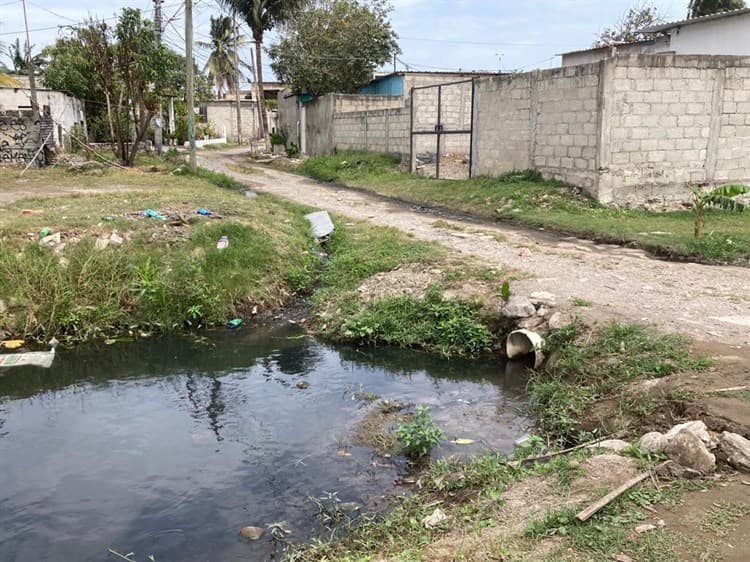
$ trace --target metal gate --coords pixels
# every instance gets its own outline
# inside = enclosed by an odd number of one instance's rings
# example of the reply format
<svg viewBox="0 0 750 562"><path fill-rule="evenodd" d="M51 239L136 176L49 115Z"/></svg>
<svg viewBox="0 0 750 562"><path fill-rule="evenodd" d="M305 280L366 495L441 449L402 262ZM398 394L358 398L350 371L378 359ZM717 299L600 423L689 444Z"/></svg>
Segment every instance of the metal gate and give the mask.
<svg viewBox="0 0 750 562"><path fill-rule="evenodd" d="M474 100L474 80L464 80L450 83L411 88L410 97L411 123L410 132L410 171L428 177L452 179L465 179L471 177Z"/></svg>

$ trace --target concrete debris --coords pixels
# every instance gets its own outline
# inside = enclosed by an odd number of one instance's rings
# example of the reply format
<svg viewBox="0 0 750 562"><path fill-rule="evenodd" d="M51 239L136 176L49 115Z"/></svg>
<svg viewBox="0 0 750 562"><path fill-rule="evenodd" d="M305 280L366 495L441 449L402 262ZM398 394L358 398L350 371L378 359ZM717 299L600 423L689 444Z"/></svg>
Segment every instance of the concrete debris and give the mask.
<svg viewBox="0 0 750 562"><path fill-rule="evenodd" d="M536 313L536 309L528 298L512 295L507 301L502 311L503 315L508 318L526 318L534 316Z"/></svg>
<svg viewBox="0 0 750 562"><path fill-rule="evenodd" d="M668 442L666 436L659 432L654 431L647 433L641 437L638 443L641 450L645 452L658 454L663 453L666 448Z"/></svg>
<svg viewBox="0 0 750 562"><path fill-rule="evenodd" d="M716 457L709 450L702 440L694 433L690 429L684 428L668 441L665 452L669 458L684 467L696 470L706 474L714 471L716 467Z"/></svg>
<svg viewBox="0 0 750 562"><path fill-rule="evenodd" d="M421 523L425 528L430 529L434 528L447 519L448 517L439 507L434 510L432 514L422 519Z"/></svg>
<svg viewBox="0 0 750 562"><path fill-rule="evenodd" d="M719 449L722 455L726 457L727 463L736 469L750 472L750 441L738 434L724 431L721 435L719 442Z"/></svg>
<svg viewBox="0 0 750 562"><path fill-rule="evenodd" d="M588 446L587 449L593 450L598 449L602 449L618 453L630 447L630 443L626 441L618 439L608 439Z"/></svg>

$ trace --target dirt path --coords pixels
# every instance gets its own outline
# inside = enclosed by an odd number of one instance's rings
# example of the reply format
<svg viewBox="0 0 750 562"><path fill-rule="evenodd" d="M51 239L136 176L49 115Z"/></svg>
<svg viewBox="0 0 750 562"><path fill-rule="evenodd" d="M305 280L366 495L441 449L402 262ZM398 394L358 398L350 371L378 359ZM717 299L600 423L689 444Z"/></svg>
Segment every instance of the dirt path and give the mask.
<svg viewBox="0 0 750 562"><path fill-rule="evenodd" d="M642 251L615 246L598 244L571 237L561 238L503 225L476 224L469 221L447 220L415 210L404 204L389 201L354 190L323 184L288 173L265 168L263 173L248 175L229 170L228 164L245 151L234 150L200 156L201 166L233 175L258 191L279 196L342 216L397 228L421 239L435 241L461 253L473 256L488 264L516 269L526 273L527 277L513 283L512 288L517 295L543 290L555 294L563 306L572 307L576 298L591 304L574 309L590 319L617 319L634 321L663 330L683 333L699 340L742 346L750 344L750 268L668 262L652 258Z"/></svg>

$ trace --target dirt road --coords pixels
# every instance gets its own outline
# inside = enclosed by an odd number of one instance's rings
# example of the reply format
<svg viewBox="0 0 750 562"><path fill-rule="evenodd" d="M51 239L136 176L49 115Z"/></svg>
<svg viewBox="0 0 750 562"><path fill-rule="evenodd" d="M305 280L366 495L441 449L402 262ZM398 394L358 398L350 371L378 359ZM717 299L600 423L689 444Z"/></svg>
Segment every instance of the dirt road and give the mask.
<svg viewBox="0 0 750 562"><path fill-rule="evenodd" d="M249 175L232 171L227 165L247 151L235 150L200 155L201 166L233 175L259 192L272 194L341 216L397 228L420 239L434 241L493 266L518 269L527 275L512 284L515 294L526 294L542 290L555 294L563 308L570 308L591 319L613 319L633 321L667 331L683 333L700 341L714 341L736 346L750 345L750 268L669 262L653 258L642 251L517 228L500 223L494 225L463 220L447 220L403 204L353 190L324 184L276 170L264 169L262 173ZM591 305L574 307L574 301Z"/></svg>

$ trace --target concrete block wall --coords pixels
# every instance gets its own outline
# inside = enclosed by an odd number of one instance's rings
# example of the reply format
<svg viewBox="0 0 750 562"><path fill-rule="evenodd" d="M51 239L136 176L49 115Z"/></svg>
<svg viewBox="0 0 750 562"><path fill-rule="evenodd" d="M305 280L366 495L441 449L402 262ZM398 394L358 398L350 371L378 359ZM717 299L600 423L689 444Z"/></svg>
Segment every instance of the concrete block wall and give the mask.
<svg viewBox="0 0 750 562"><path fill-rule="evenodd" d="M236 102L231 100L220 100L218 101L211 101L206 103L206 119L216 131L217 135L222 135L226 129L227 138L229 142L236 142L237 134L237 113ZM242 136L245 142L251 138L256 138L258 133L258 113L256 103L248 100L241 101L241 108L240 112L242 131Z"/></svg>
<svg viewBox="0 0 750 562"><path fill-rule="evenodd" d="M474 175L500 175L511 171L535 168L546 176L565 181L593 191L597 185L597 158L599 111L600 64L596 63L521 74L494 77L477 81L475 88L475 117Z"/></svg>
<svg viewBox="0 0 750 562"><path fill-rule="evenodd" d="M384 153L396 153L404 155L409 153L409 134L410 114L408 108L403 108L343 113L334 115L334 142L336 150L357 150Z"/></svg>
<svg viewBox="0 0 750 562"><path fill-rule="evenodd" d="M719 184L732 181L747 182L750 176L750 58L718 56L633 55L607 60L604 71L605 81L602 135L600 141L600 175L597 196L601 202L618 204L669 203L688 200L690 196L689 184Z"/></svg>

